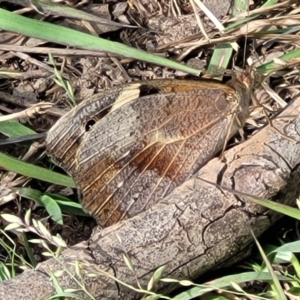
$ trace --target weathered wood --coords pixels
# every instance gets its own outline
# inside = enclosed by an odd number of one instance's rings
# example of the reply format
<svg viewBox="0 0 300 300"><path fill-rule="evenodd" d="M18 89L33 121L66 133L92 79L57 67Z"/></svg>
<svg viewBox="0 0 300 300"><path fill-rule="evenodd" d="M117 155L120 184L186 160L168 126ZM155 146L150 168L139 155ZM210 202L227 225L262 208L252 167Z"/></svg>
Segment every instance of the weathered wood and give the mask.
<svg viewBox="0 0 300 300"><path fill-rule="evenodd" d="M87 243L82 243L63 252L61 259L69 267L76 259L85 263L85 271L101 269L135 286L135 278L124 262L122 255L125 251L130 258L141 284L145 286L156 268L165 264L166 270L164 275L179 278L194 278L207 271L230 262L234 262L252 241L250 229L258 236L277 220L280 216L248 201L221 190L210 184L203 182L202 178L236 190L261 197L270 198L282 203L293 204L299 192L300 134L300 97L280 115L287 118L277 118L274 125L295 141L289 140L268 126L256 134L249 140L227 151L225 163L216 158L212 160L198 172L197 176L185 182L159 203L149 210L135 217L102 230L97 229ZM48 271L61 270L62 266L51 258L40 265L37 271L27 271L11 280L0 282L0 299L43 299L54 291L47 275ZM139 297L129 290L117 285L115 281L105 276L89 278L83 274L87 288L98 299L134 299ZM59 280L64 287L76 287L75 282L65 273Z"/></svg>

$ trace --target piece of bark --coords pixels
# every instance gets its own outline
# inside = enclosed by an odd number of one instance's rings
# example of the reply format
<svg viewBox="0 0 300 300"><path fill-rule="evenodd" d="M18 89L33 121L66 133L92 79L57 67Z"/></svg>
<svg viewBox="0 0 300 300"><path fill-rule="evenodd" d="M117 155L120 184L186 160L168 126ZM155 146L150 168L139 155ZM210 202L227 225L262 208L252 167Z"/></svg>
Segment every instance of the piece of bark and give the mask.
<svg viewBox="0 0 300 300"><path fill-rule="evenodd" d="M105 275L90 278L86 273L102 270L134 286L136 281L135 277L126 265L123 258L124 252L128 255L141 285L145 288L155 269L161 266L166 266L164 275L180 279L187 278L192 279L207 271L236 261L242 257L252 240L250 229L258 236L277 220L280 215L230 193L221 190L210 184L204 182L200 178L246 193L265 198L271 198L282 203L293 204L299 193L300 135L300 98L298 98L272 123L289 138L289 139L268 126L260 131L249 140L229 150L225 155L226 163L216 158L212 160L198 172L197 176L188 180L151 209L133 218L114 225L103 230L97 229L89 240L63 252L60 259L70 269L75 260L81 261L83 268L82 273L87 289L98 299L135 299L141 296L117 283ZM27 271L13 279L0 283L0 299L43 299L55 291L47 275L50 271L61 270L63 265L51 259L40 264L38 270ZM61 286L78 288L74 280L65 272L59 279ZM162 284L155 287L161 288Z"/></svg>

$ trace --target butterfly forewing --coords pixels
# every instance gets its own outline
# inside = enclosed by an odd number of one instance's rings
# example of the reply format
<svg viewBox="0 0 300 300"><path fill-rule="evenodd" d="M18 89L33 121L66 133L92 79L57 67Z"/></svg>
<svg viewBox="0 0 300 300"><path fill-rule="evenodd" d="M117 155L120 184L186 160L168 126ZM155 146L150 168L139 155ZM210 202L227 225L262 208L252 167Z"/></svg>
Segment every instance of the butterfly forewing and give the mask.
<svg viewBox="0 0 300 300"><path fill-rule="evenodd" d="M206 82L202 85L193 81L184 81L190 87L179 85L180 81L174 80L172 84L158 85L161 92L155 95L143 96L119 106L99 120L84 137L76 157L78 166L75 176L75 181L81 189L83 196L83 206L96 217L102 226L114 223L123 218L132 216L146 209L171 192L174 188L182 183L213 156L222 149L232 114L236 107L238 99L235 90L225 85ZM236 132L236 122L230 131Z"/></svg>

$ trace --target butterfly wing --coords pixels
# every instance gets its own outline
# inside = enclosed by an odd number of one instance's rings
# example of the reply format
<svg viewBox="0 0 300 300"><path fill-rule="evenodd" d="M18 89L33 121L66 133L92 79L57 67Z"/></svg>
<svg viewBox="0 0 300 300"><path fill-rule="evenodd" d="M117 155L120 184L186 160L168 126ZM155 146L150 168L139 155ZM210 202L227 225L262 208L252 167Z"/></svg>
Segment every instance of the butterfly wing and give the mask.
<svg viewBox="0 0 300 300"><path fill-rule="evenodd" d="M72 176L75 175L77 166L76 163L76 154L86 133L88 132L90 126L92 125L108 113L115 100L120 97L126 101L137 98L139 95L139 88L140 84L136 83L116 88L93 95L89 100L84 101L70 111L61 118L58 121L47 134L46 143L47 154L51 157L54 162L61 167Z"/></svg>
<svg viewBox="0 0 300 300"><path fill-rule="evenodd" d="M214 155L221 150L225 142L228 127L235 105L236 93L234 89L224 85L199 82L191 84L186 80L186 86L179 85L179 81L173 80L171 84L159 85L160 93L155 95L143 96L118 106L97 122L85 136L77 153L77 159L78 167L74 179L80 188L83 195L83 207L94 215L102 226L106 226L116 222L126 217L130 217L146 209L171 192L174 188L182 183L193 174ZM236 132L236 126L231 131Z"/></svg>

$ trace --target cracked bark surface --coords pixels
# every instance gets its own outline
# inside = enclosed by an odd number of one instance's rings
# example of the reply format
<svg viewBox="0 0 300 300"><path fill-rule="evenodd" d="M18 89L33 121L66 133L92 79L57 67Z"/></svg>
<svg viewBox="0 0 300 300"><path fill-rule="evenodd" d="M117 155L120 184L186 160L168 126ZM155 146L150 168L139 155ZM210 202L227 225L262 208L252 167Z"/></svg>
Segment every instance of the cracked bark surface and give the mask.
<svg viewBox="0 0 300 300"><path fill-rule="evenodd" d="M171 276L179 279L194 278L207 271L236 261L247 254L248 247L252 240L250 229L258 236L277 220L280 215L205 182L201 178L238 191L287 204L292 205L299 193L300 135L300 98L298 98L272 123L283 133L294 140L288 139L268 126L260 131L249 140L227 151L225 155L226 162L222 162L217 158L212 160L198 172L197 176L188 180L151 209L135 217L101 230L97 227L91 239L62 252L61 260L69 269L71 263L78 260L84 264L83 278L90 292L98 299L137 299L139 295L118 284L113 280L103 275L93 278L86 276L86 272L99 269L103 270L130 284L135 285L135 278L124 262L122 255L126 252L130 259L142 286L146 286L156 268L166 265L164 276ZM48 272L63 269L59 262L52 259L40 264L37 270L29 270L11 280L0 282L0 299L43 299L54 292ZM63 287L78 287L72 278L66 272L58 279Z"/></svg>

